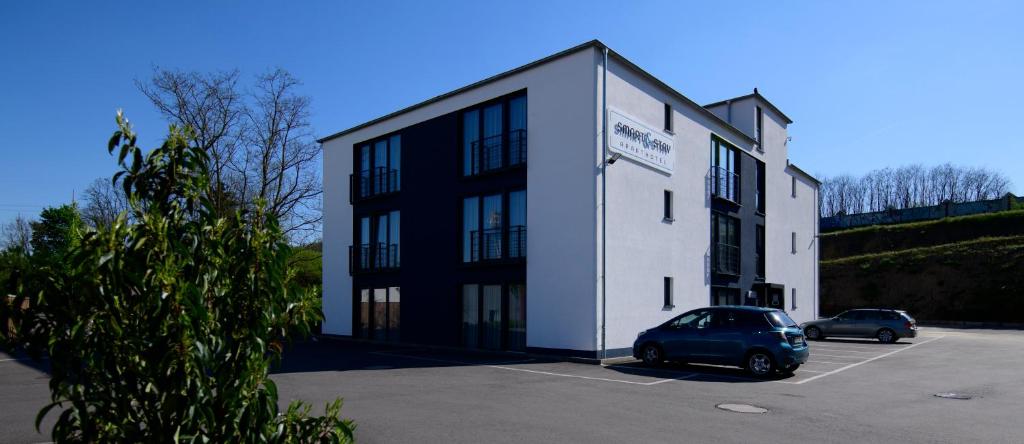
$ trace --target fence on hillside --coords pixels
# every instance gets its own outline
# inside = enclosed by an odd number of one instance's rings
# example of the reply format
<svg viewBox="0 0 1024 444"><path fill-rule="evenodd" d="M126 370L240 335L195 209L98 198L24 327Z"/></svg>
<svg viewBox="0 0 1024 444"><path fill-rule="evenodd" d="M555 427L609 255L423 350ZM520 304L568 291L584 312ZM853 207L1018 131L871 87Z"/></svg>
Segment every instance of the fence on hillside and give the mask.
<svg viewBox="0 0 1024 444"><path fill-rule="evenodd" d="M940 219L946 217L998 212L1024 207L1024 197L1018 197L1008 192L1005 196L997 199L956 203L948 201L938 205L903 209L894 209L877 212L852 214L839 214L829 217L821 217L820 222L820 231L828 231L874 225L904 223L909 222Z"/></svg>

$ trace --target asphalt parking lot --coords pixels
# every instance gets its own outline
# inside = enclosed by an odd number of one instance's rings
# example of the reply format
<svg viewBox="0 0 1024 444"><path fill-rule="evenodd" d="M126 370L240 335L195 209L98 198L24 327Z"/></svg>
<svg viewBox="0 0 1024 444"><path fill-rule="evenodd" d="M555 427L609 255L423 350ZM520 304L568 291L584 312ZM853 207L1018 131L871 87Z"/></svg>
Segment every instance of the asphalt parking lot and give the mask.
<svg viewBox="0 0 1024 444"><path fill-rule="evenodd" d="M961 442L1024 442L1020 421L1024 409L1024 331L923 329L919 337L892 344L854 340L812 341L810 361L791 376L764 380L749 378L740 369L694 365L668 365L654 370L633 362L602 366L520 356L488 355L321 340L293 345L275 374L284 406L292 399L304 399L319 407L336 396L345 397L344 414L356 421L359 442ZM31 420L48 398L45 366L0 355L0 442L46 442L50 437L35 433ZM721 404L743 404L768 409L765 413L738 413L715 408ZM971 399L936 398L938 393L954 393Z"/></svg>

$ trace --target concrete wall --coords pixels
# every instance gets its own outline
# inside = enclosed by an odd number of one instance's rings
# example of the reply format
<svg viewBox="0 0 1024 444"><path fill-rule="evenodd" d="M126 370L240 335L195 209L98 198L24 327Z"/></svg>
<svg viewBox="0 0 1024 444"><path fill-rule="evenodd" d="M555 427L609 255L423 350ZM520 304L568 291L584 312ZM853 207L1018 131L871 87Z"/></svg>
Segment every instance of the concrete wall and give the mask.
<svg viewBox="0 0 1024 444"><path fill-rule="evenodd" d="M528 116L527 223L529 232L527 250L527 346L533 347L586 350L596 349L595 246L594 148L597 139L595 90L597 50L588 49L564 57L347 134L324 143L324 290L325 334L352 335L352 280L349 275L347 249L352 243L352 207L349 203L348 178L352 171L353 144L526 88L528 97ZM416 221L402 218L403 238ZM426 296L405 293L402 300ZM402 165L405 171L417 165ZM458 150L458 145L445 149ZM414 343L416 338L404 338Z"/></svg>

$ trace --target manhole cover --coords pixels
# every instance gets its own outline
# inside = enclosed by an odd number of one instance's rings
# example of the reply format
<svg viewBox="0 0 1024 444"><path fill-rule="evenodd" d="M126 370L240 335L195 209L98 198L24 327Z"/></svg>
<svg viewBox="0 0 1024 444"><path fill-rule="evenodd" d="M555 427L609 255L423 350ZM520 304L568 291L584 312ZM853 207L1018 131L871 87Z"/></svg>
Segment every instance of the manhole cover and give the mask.
<svg viewBox="0 0 1024 444"><path fill-rule="evenodd" d="M947 399L965 400L969 400L973 398L973 395L960 393L946 392L948 393L938 393L933 395L936 397Z"/></svg>
<svg viewBox="0 0 1024 444"><path fill-rule="evenodd" d="M735 412L740 413L753 413L758 414L763 413L767 413L768 409L751 405L743 404L730 404L726 403L717 405L716 407L723 410Z"/></svg>

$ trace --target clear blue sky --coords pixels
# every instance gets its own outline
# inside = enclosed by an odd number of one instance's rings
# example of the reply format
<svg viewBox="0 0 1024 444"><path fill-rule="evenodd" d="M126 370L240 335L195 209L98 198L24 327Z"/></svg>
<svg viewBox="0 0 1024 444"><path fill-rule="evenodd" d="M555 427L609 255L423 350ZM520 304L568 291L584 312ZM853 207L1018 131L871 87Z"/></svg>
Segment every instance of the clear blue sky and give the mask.
<svg viewBox="0 0 1024 444"><path fill-rule="evenodd" d="M302 92L313 98L313 124L317 135L329 134L596 37L700 104L748 93L755 86L792 118L790 156L796 164L817 175L858 174L875 168L918 162L928 165L945 162L995 168L1010 176L1014 193L1024 194L1024 138L1020 134L1024 96L1024 1L778 2L508 2L266 2L19 2L0 2L0 223L19 213L35 216L42 206L65 203L97 177L109 177L115 166L104 145L114 128L114 110L123 107L147 146L157 144L167 127L132 81L149 77L153 66L205 71L239 69L246 77L279 65L303 81Z"/></svg>

